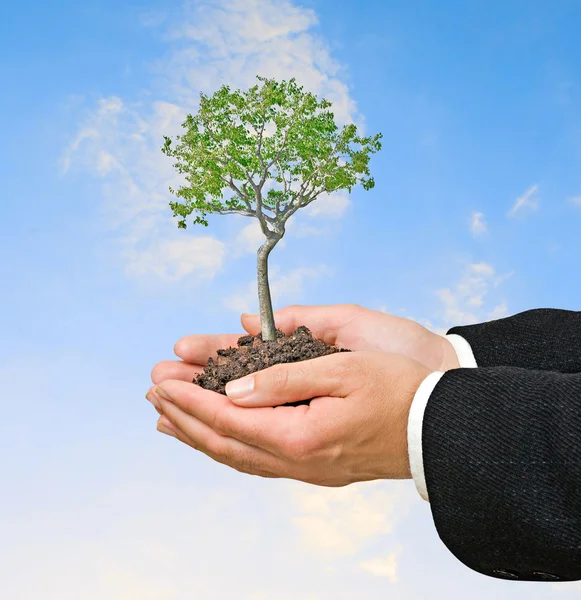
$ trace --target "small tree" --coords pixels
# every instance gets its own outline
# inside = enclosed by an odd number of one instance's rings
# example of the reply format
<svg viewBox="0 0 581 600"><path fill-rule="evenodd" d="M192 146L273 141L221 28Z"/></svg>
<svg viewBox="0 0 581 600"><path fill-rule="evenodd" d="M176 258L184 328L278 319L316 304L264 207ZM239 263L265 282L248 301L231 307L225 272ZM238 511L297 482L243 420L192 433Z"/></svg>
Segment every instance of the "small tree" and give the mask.
<svg viewBox="0 0 581 600"><path fill-rule="evenodd" d="M276 334L268 277L268 256L284 234L287 221L298 209L309 205L324 192L329 193L344 189L350 190L359 182L366 191L375 186L368 167L371 153L381 150L380 133L373 137L358 137L355 124L346 125L339 131L332 112L324 110L333 105L325 99L319 101L312 93L305 93L294 79L282 82L257 76L263 83L262 88L257 84L246 92L234 91L224 85L210 97L201 93L199 110L195 117L189 114L182 126L186 133L177 137L175 146L169 137L164 136L163 153L177 160L173 166L186 177L187 183L176 191L169 189L179 200L169 202L180 227L186 229L186 217L195 212L194 224L208 225L207 214L239 214L257 219L266 239L258 251L258 292L263 340L275 340ZM271 188L265 195L262 190L268 180L275 181L280 189ZM223 197L226 190L233 192L229 198ZM270 124L275 126L274 132L266 130Z"/></svg>

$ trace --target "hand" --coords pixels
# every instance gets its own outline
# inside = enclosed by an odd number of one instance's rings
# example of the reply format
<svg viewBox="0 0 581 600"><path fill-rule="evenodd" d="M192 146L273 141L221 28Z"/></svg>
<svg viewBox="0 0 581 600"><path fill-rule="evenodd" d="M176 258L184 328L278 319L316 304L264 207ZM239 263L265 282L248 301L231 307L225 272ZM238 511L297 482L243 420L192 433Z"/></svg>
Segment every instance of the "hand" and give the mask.
<svg viewBox="0 0 581 600"><path fill-rule="evenodd" d="M229 383L227 389L228 397L199 387L187 381L168 379L147 393L162 414L158 428L218 461L242 472L267 477L285 477L323 486L338 487L365 480L411 478L407 442L407 421L412 400L419 385L431 371L419 362L403 356L381 352L362 351L350 353L339 353L294 363L279 364L254 373L235 382L253 381L253 392L244 399L234 394L235 386ZM314 397L310 404L292 407L278 405Z"/></svg>
<svg viewBox="0 0 581 600"><path fill-rule="evenodd" d="M274 312L276 326L288 335L301 325L305 325L315 337L329 344L358 351L365 350L374 350L403 355L418 361L433 371L445 371L459 366L455 350L447 339L430 331L414 321L365 308L355 304L307 306L293 305ZM174 352L183 361L162 361L154 367L151 377L154 384L170 379L179 379L191 382L196 374L201 373L209 356L216 358L218 348L236 347L238 338L245 333L212 335L203 334L185 336L175 344ZM248 334L255 335L260 332L260 320L258 315L242 315L242 325Z"/></svg>
<svg viewBox="0 0 581 600"><path fill-rule="evenodd" d="M288 335L301 325L305 325L315 337L329 344L357 351L364 350L373 350L404 355L420 362L433 371L443 371L460 367L456 353L450 342L444 337L434 333L412 320L365 308L355 304L324 306L305 306L295 305L286 307L274 313L276 326ZM259 315L242 315L242 325L250 335L257 335L261 329ZM191 338L182 338L183 350L196 342Z"/></svg>

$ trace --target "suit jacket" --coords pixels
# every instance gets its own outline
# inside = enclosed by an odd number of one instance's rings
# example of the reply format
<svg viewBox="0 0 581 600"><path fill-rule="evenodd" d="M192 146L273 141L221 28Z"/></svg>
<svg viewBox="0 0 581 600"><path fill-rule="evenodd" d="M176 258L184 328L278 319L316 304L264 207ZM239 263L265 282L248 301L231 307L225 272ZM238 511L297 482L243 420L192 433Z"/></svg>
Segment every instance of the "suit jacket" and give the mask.
<svg viewBox="0 0 581 600"><path fill-rule="evenodd" d="M482 324L454 327L447 333L461 336L470 344L478 368L461 368L448 371L441 376L430 395L424 410L421 430L423 469L435 526L443 543L466 566L487 576L520 581L573 581L581 579L581 312L552 309L537 309Z"/></svg>

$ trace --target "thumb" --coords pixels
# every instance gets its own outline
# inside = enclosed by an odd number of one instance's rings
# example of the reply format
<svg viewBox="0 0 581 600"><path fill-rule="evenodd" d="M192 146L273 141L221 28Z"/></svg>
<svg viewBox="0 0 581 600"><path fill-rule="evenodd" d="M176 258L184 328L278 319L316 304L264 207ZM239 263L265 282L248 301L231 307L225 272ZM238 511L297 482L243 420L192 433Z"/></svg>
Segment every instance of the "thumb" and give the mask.
<svg viewBox="0 0 581 600"><path fill-rule="evenodd" d="M299 325L294 325L296 321L295 315L288 310L292 307L287 307L273 312L273 316L275 321L275 326L289 336ZM241 324L248 334L255 336L261 332L261 323L260 314L254 314L242 313L241 318Z"/></svg>
<svg viewBox="0 0 581 600"><path fill-rule="evenodd" d="M241 313L241 323L246 332L251 335L257 335L261 330L260 314ZM274 314L276 317L276 312Z"/></svg>
<svg viewBox="0 0 581 600"><path fill-rule="evenodd" d="M365 309L357 305L351 304L344 304L340 305L316 305L312 306L300 305L290 305L273 312L276 327L288 335L292 334L299 326L304 325L310 330L314 337L320 339L329 344L334 344L337 336L338 330L351 320L359 313ZM251 335L257 335L261 330L260 314L243 314L241 316L241 323L244 329Z"/></svg>
<svg viewBox="0 0 581 600"><path fill-rule="evenodd" d="M351 379L350 374L358 371L357 366L358 358L355 353L338 353L292 363L277 364L228 383L225 390L232 402L240 406L253 407L271 407L321 396L347 396Z"/></svg>

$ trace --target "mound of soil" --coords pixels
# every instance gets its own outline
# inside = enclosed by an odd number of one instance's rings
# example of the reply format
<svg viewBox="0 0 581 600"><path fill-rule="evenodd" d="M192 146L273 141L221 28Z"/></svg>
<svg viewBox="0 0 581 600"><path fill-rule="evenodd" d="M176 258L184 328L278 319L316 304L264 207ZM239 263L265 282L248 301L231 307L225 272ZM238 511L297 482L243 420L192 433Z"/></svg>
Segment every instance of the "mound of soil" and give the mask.
<svg viewBox="0 0 581 600"><path fill-rule="evenodd" d="M278 329L276 339L271 341L263 341L260 332L257 336L246 335L238 338L237 347L217 350L217 360L209 358L208 363L203 372L194 378L192 382L203 388L217 392L225 395L225 386L227 382L280 363L297 362L339 352L349 352L350 350L332 346L314 338L309 330L304 326L300 326L289 337ZM284 406L296 406L311 403L309 399L284 404Z"/></svg>

